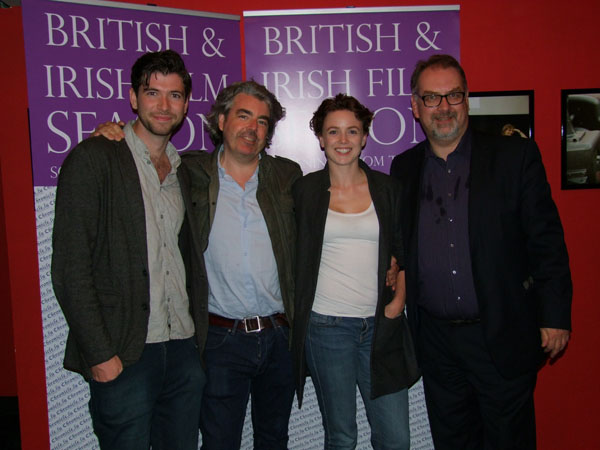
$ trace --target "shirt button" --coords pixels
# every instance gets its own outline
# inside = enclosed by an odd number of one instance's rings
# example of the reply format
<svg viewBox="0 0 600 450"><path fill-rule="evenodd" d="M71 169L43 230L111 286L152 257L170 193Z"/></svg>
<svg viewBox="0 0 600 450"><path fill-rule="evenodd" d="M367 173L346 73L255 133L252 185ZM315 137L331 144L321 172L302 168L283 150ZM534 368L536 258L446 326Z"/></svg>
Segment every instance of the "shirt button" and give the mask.
<svg viewBox="0 0 600 450"><path fill-rule="evenodd" d="M448 169L447 172L449 174L452 172L451 169Z"/></svg>
<svg viewBox="0 0 600 450"><path fill-rule="evenodd" d="M459 296L458 295L457 300L461 300L461 296Z"/></svg>
<svg viewBox="0 0 600 450"><path fill-rule="evenodd" d="M457 271L456 273L456 270L452 270L452 274L455 275L456 275Z"/></svg>
<svg viewBox="0 0 600 450"><path fill-rule="evenodd" d="M448 193L448 195L447 193L448 197L452 197L452 193Z"/></svg>
<svg viewBox="0 0 600 450"><path fill-rule="evenodd" d="M455 247L454 243L450 243L450 247L453 248Z"/></svg>
<svg viewBox="0 0 600 450"><path fill-rule="evenodd" d="M167 275L171 274L170 273L167 269L166 274Z"/></svg>
<svg viewBox="0 0 600 450"><path fill-rule="evenodd" d="M449 220L448 218L449 222L453 222L453 218L449 218Z"/></svg>

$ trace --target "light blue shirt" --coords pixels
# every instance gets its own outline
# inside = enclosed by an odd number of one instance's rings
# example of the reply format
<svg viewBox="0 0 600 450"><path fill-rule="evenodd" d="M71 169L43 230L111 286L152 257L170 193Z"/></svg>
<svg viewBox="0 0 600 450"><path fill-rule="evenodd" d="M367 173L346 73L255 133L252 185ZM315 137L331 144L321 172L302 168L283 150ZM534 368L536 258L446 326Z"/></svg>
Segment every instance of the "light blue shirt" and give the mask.
<svg viewBox="0 0 600 450"><path fill-rule="evenodd" d="M243 189L233 178L226 173L219 160L223 151L221 147L218 162L219 189L214 220L210 231L208 247L204 254L206 263L209 286L209 312L233 319L240 319L253 316L265 316L284 311L275 259L265 220L256 197L258 182L258 167Z"/></svg>

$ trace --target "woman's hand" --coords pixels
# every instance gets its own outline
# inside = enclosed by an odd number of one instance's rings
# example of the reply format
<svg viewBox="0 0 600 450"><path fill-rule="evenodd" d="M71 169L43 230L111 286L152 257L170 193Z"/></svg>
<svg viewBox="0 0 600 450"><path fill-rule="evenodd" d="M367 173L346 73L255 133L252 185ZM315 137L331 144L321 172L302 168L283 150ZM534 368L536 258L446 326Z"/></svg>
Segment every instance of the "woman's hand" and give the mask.
<svg viewBox="0 0 600 450"><path fill-rule="evenodd" d="M396 281L399 271L399 267L396 258L392 255L391 259L390 266L386 274L386 287L391 287L394 291L396 288Z"/></svg>
<svg viewBox="0 0 600 450"><path fill-rule="evenodd" d="M400 316L404 310L406 299L406 294L405 271L401 270L396 278L395 291L393 299L385 307L384 312L385 316L389 319L393 319Z"/></svg>

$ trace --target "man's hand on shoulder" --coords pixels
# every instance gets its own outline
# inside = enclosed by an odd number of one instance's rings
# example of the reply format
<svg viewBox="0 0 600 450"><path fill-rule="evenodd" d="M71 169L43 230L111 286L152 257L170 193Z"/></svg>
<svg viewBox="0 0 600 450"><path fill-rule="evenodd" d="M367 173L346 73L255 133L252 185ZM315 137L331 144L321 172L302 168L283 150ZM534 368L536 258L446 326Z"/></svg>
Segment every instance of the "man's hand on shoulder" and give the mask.
<svg viewBox="0 0 600 450"><path fill-rule="evenodd" d="M122 120L117 123L113 122L106 122L98 125L94 131L90 136L93 137L99 136L103 136L110 140L120 141L126 137L122 128L126 125Z"/></svg>
<svg viewBox="0 0 600 450"><path fill-rule="evenodd" d="M123 370L122 362L119 357L116 355L110 359L104 362L91 367L92 376L95 381L100 382L107 382L111 381L115 379L120 375Z"/></svg>
<svg viewBox="0 0 600 450"><path fill-rule="evenodd" d="M570 335L570 331L568 330L552 328L541 328L541 344L545 352L550 354L549 357L553 358L559 354L566 346L569 340Z"/></svg>

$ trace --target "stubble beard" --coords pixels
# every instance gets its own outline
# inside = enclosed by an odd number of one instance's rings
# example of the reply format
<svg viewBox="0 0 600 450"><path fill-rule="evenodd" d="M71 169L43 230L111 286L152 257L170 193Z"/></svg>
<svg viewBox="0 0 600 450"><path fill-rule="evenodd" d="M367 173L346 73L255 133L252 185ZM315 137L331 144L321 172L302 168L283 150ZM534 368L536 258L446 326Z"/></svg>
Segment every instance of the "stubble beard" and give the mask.
<svg viewBox="0 0 600 450"><path fill-rule="evenodd" d="M457 120L457 116L456 112L451 112L449 113L439 114L432 116L431 121L431 131L432 137L436 139L445 141L454 139L458 136L460 132L460 128ZM439 129L436 123L436 120L441 119L445 119L450 118L454 119L454 123L452 127L446 131L443 131Z"/></svg>
<svg viewBox="0 0 600 450"><path fill-rule="evenodd" d="M153 125L152 121L148 120L144 117L138 115L138 118L144 127L151 133L157 136L161 136L165 137L167 136L171 136L176 129L180 125L181 121L176 122L171 124L168 128L161 127L157 127Z"/></svg>

